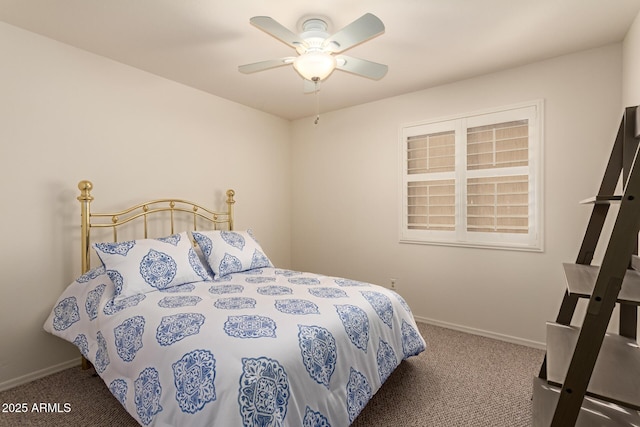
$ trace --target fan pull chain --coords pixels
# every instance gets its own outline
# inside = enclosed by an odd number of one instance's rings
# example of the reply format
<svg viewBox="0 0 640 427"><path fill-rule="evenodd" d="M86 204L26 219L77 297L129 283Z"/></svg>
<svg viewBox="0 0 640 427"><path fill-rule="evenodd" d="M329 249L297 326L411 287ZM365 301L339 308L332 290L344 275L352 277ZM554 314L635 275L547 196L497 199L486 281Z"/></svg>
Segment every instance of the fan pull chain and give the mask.
<svg viewBox="0 0 640 427"><path fill-rule="evenodd" d="M314 123L316 125L318 124L320 117L320 111L319 90L318 86L319 82L319 78L316 77L312 79L315 85L315 91L314 91L316 99L316 117Z"/></svg>

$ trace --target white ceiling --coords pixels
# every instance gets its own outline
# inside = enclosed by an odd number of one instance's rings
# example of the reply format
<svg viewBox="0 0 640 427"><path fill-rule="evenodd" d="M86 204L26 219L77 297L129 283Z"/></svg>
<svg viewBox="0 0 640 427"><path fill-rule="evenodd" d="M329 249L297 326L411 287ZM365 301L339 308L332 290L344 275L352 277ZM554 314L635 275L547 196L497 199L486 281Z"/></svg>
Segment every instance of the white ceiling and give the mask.
<svg viewBox="0 0 640 427"><path fill-rule="evenodd" d="M0 20L5 22L236 102L288 119L310 116L316 113L316 100L313 94L304 94L302 80L290 65L249 75L238 73L237 65L294 55L294 50L248 23L251 16L268 15L298 34L300 17L311 15L322 15L330 19L329 33L333 33L369 11L378 16L386 26L386 33L348 51L348 55L387 64L390 72L378 82L336 70L322 85L319 108L324 112L418 90L559 55L621 41L640 9L640 0L269 0L0 0Z"/></svg>

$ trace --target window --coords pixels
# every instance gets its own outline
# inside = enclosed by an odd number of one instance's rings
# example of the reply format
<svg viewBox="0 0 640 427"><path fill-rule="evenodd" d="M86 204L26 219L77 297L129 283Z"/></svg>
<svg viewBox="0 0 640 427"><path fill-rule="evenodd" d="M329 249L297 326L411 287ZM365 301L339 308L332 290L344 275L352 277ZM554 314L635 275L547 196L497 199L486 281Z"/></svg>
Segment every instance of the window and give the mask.
<svg viewBox="0 0 640 427"><path fill-rule="evenodd" d="M542 250L542 187L541 183L542 135L542 101L530 103L457 117L405 126L402 129L401 143L402 175L402 207L400 241L405 242L505 248L529 250Z"/></svg>

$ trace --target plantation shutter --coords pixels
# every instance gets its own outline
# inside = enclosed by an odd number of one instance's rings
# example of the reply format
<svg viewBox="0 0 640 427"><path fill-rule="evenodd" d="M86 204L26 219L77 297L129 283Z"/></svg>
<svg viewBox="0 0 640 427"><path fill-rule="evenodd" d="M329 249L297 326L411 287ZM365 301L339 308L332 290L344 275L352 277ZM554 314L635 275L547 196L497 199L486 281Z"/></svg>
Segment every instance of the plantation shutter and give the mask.
<svg viewBox="0 0 640 427"><path fill-rule="evenodd" d="M542 208L541 179L542 145L542 101L533 102L435 121L402 127L401 152L402 170L400 240L404 242L540 250L542 246L541 220Z"/></svg>
<svg viewBox="0 0 640 427"><path fill-rule="evenodd" d="M522 168L528 166L528 137L529 129L528 120L520 120L467 128L467 232L519 233L527 233L529 210L528 202L529 196L528 174L521 175ZM480 173L492 175L479 178Z"/></svg>
<svg viewBox="0 0 640 427"><path fill-rule="evenodd" d="M410 177L407 184L407 225L409 229L418 230L442 230L453 231L455 227L456 206L455 195L455 182L453 174L455 170L455 131L445 131L407 137L407 172Z"/></svg>

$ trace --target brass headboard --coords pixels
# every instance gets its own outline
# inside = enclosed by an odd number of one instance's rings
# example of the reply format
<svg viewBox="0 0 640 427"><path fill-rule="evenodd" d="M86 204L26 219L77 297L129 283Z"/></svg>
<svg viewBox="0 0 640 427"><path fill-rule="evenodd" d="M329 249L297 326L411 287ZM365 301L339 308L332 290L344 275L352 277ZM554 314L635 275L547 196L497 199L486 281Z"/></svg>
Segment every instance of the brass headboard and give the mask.
<svg viewBox="0 0 640 427"><path fill-rule="evenodd" d="M234 190L229 189L226 193L226 202L227 208L226 212L216 212L189 201L178 199L159 199L141 203L118 212L108 213L99 213L91 212L91 203L94 199L91 193L93 185L89 180L79 181L78 187L81 195L77 197L81 205L81 265L83 274L90 269L90 251L91 243L90 234L92 228L111 228L113 232L113 242L118 241L118 227L138 219L143 222L144 232L144 238L148 238L148 222L149 216L163 212L169 212L170 232L166 234L174 234L175 218L175 213L185 213L192 217L193 221L192 230L196 231L199 218L212 224L214 229L226 224L228 230L233 230L233 220Z"/></svg>

